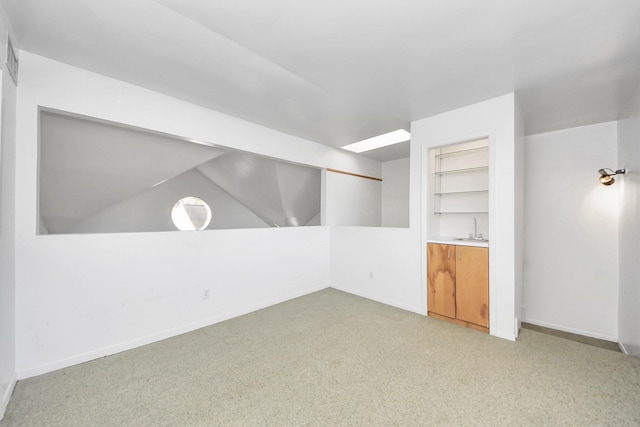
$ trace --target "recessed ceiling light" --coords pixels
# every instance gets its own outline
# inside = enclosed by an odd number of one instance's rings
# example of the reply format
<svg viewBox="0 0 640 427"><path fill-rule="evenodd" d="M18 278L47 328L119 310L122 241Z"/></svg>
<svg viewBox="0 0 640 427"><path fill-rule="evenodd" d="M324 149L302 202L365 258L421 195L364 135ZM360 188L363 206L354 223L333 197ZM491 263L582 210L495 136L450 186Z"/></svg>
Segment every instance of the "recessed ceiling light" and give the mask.
<svg viewBox="0 0 640 427"><path fill-rule="evenodd" d="M370 138L354 143L343 146L341 148L357 153L363 152L403 142L410 140L410 133L403 129L390 132Z"/></svg>

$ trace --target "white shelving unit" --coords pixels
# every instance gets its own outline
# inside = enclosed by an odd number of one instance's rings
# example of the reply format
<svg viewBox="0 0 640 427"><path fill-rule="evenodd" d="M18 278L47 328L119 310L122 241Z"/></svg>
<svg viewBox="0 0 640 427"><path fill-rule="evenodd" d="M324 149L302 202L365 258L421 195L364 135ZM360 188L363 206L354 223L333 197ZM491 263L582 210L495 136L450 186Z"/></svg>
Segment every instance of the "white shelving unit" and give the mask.
<svg viewBox="0 0 640 427"><path fill-rule="evenodd" d="M488 214L488 146L466 148L464 144L435 149L435 194L435 215L473 215Z"/></svg>
<svg viewBox="0 0 640 427"><path fill-rule="evenodd" d="M439 230L433 230L441 235L455 233L459 238L469 234L469 230L473 231L472 225L474 217L485 233L488 231L489 169L488 140L481 140L436 148L432 150L434 171L432 176L434 184L432 188L433 203L431 204L433 214L439 218L437 222Z"/></svg>

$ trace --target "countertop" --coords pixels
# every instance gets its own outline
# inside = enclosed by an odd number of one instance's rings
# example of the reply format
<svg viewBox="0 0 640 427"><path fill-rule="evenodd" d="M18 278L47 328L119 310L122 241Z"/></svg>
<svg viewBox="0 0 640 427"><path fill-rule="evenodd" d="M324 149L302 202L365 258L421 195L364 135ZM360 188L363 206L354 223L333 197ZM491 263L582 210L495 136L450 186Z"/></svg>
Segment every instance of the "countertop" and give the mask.
<svg viewBox="0 0 640 427"><path fill-rule="evenodd" d="M452 237L436 236L438 237L430 237L427 239L427 243L434 243L452 245L464 246L483 247L487 248L489 245L488 241L461 240L455 240L460 238Z"/></svg>

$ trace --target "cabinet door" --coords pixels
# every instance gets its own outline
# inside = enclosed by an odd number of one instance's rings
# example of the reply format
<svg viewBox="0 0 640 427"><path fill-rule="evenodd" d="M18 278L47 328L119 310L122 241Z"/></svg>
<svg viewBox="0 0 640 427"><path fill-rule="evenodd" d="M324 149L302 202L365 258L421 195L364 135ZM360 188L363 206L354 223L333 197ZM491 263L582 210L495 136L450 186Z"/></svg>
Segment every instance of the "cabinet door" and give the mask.
<svg viewBox="0 0 640 427"><path fill-rule="evenodd" d="M488 248L461 246L457 246L456 271L456 318L472 323L486 327L488 327L489 321L488 304L489 306L488 283Z"/></svg>
<svg viewBox="0 0 640 427"><path fill-rule="evenodd" d="M428 290L427 295L428 311L452 318L456 318L455 292L456 270L455 262L456 246L450 245L432 244L428 244L427 264L428 280Z"/></svg>

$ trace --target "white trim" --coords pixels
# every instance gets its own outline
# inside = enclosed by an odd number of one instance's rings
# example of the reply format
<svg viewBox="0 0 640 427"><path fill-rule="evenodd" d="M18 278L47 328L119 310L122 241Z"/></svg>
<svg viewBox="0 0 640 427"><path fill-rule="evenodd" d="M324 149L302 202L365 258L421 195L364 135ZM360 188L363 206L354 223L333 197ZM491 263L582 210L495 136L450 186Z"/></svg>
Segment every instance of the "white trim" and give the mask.
<svg viewBox="0 0 640 427"><path fill-rule="evenodd" d="M516 341L516 336L513 332L509 331L499 331L494 328L490 330L490 335L493 336L511 341Z"/></svg>
<svg viewBox="0 0 640 427"><path fill-rule="evenodd" d="M421 144L420 161L421 179L420 186L421 220L420 225L421 231L421 280L422 288L420 293L422 306L420 313L426 314L427 308L427 278L426 265L428 234L429 205L427 199L429 168L429 150L443 146L485 139L488 139L489 161L489 287L489 319L496 319L498 315L498 301L500 297L498 282L498 275L496 263L491 261L498 259L496 246L490 243L495 240L496 231L498 227L497 223L496 200L498 195L497 186L496 150L497 132L496 128L491 128L441 139L430 144ZM517 329L507 332L496 330L495 323L490 321L489 330L490 335L514 341L518 333Z"/></svg>
<svg viewBox="0 0 640 427"><path fill-rule="evenodd" d="M5 413L14 390L17 383L17 373L14 372L8 387L5 391L2 401L2 405L0 408L0 421L4 418Z"/></svg>
<svg viewBox="0 0 640 427"><path fill-rule="evenodd" d="M428 294L427 289L428 285L427 270L427 242L429 233L428 224L429 209L430 205L427 195L429 191L428 183L429 161L429 150L432 148L422 143L420 153L420 206L420 254L420 272L421 276L420 278L421 288L420 292L421 314L428 315Z"/></svg>
<svg viewBox="0 0 640 427"><path fill-rule="evenodd" d="M496 165L497 147L496 149L497 140L496 129L487 133L489 156L489 183L488 187L489 191L488 199L489 207L488 222L489 248L489 331L490 335L513 341L517 338L517 331L504 332L497 329L496 322L490 319L498 319L499 298L500 298L497 266L498 254L498 249L495 244L498 227L497 214L497 199L498 195L497 184L497 179L498 173Z"/></svg>
<svg viewBox="0 0 640 427"><path fill-rule="evenodd" d="M640 356L640 346L627 342L626 344L621 341L618 341L617 343L622 352L627 355L634 356Z"/></svg>
<svg viewBox="0 0 640 427"><path fill-rule="evenodd" d="M257 304L207 318L171 329L132 340L65 358L20 370L17 373L17 378L21 380L50 372L110 355L129 350L186 333L265 308L328 288L328 285L314 287L285 296L277 297Z"/></svg>
<svg viewBox="0 0 640 427"><path fill-rule="evenodd" d="M528 323L539 326L575 334L604 340L612 342L617 342L617 337L611 336L609 335L596 333L579 329L563 326L555 324L548 322L528 318L522 321Z"/></svg>
<svg viewBox="0 0 640 427"><path fill-rule="evenodd" d="M355 291L335 285L331 285L330 288L344 292L353 295L368 299L374 301L397 308L407 311L419 314L426 314L421 312L419 308L414 307L410 306L391 300L383 298L376 297L369 294L363 292Z"/></svg>
<svg viewBox="0 0 640 427"><path fill-rule="evenodd" d="M625 345L621 342L617 342L618 346L622 352L626 355L629 355L629 353L625 347Z"/></svg>

